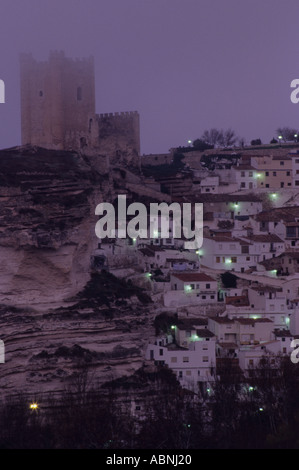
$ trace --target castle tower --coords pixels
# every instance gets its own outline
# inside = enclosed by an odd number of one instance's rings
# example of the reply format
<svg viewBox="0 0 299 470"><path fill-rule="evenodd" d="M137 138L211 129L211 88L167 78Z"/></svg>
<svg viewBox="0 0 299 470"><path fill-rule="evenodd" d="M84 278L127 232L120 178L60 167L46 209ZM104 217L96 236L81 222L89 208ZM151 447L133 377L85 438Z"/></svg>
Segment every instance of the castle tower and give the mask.
<svg viewBox="0 0 299 470"><path fill-rule="evenodd" d="M93 58L73 60L65 57L64 52L51 52L48 62L38 62L32 58L32 54L22 54L20 58L21 100L22 145L29 144L52 149L75 150L87 144L89 125L95 114L95 99L94 66Z"/></svg>
<svg viewBox="0 0 299 470"><path fill-rule="evenodd" d="M80 150L89 155L102 155L108 157L111 163L138 166L140 153L140 128L138 111L95 115L95 92L94 63L93 58L73 60L65 57L64 52L51 52L47 62L38 62L34 60L31 54L20 54L21 101L21 123L22 145L31 145L51 149L76 151Z"/></svg>

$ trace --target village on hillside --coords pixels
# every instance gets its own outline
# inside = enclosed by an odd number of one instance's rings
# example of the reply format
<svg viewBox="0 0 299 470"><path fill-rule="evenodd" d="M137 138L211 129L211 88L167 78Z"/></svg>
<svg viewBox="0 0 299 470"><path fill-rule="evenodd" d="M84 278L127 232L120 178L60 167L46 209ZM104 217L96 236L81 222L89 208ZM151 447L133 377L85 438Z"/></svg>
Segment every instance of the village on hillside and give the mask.
<svg viewBox="0 0 299 470"><path fill-rule="evenodd" d="M170 195L172 202L202 202L204 212L203 244L199 250L185 250L183 240L170 236L166 239L156 232L156 238L125 240L103 238L93 256L94 267L110 269L112 273L124 275L124 267L128 274L137 273L135 277L151 296L159 310L169 315L168 329L159 332L146 347L145 360L156 365L164 365L172 370L183 387L194 390L199 386L209 389L225 365L246 380L264 357L268 357L275 370L277 357L290 356L294 348L293 340L299 337L299 207L297 197L299 182L299 145L293 144L248 147L236 149L216 149L203 152L174 150L168 154L141 156L141 166L146 184L155 184L155 190ZM178 168L173 163L179 152L181 157Z"/></svg>

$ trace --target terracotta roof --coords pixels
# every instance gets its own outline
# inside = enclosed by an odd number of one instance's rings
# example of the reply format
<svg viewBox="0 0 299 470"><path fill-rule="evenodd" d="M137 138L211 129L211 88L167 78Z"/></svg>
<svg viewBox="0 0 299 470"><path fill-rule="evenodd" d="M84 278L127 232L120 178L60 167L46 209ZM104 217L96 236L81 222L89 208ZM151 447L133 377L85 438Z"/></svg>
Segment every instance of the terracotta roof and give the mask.
<svg viewBox="0 0 299 470"><path fill-rule="evenodd" d="M215 336L214 333L213 333L207 329L197 329L196 332L198 337L203 337L201 338L209 337L213 337Z"/></svg>
<svg viewBox="0 0 299 470"><path fill-rule="evenodd" d="M191 194L186 196L180 197L174 196L172 200L175 202L177 201L182 203L185 202L193 202L191 203L200 202L230 202L234 203L235 202L262 202L262 197L255 194L240 194L236 195L230 194L224 194L220 193L216 194L199 193L198 195L193 195Z"/></svg>
<svg viewBox="0 0 299 470"><path fill-rule="evenodd" d="M208 323L208 319L206 318L182 318L184 319L179 319L179 320L176 326L177 326L177 328L181 330L188 329L196 329L196 326L206 326Z"/></svg>
<svg viewBox="0 0 299 470"><path fill-rule="evenodd" d="M259 234L255 235L252 235L248 237L245 237L249 240L254 242L271 243L283 243L283 240L275 234Z"/></svg>
<svg viewBox="0 0 299 470"><path fill-rule="evenodd" d="M249 300L247 296L245 295L242 295L238 296L226 296L225 301L225 302L227 305L240 306L249 306Z"/></svg>
<svg viewBox="0 0 299 470"><path fill-rule="evenodd" d="M259 171L256 168L251 165L247 165L243 164L245 165L234 166L232 167L233 169L241 171L252 170Z"/></svg>
<svg viewBox="0 0 299 470"><path fill-rule="evenodd" d="M290 332L289 330L279 330L275 329L274 332L275 336L278 337L293 337L293 336Z"/></svg>
<svg viewBox="0 0 299 470"><path fill-rule="evenodd" d="M236 321L242 324L252 324L254 325L256 323L272 323L272 321L270 319L266 318L255 318L257 319L251 318L246 318L238 317L240 318L235 318L235 322Z"/></svg>
<svg viewBox="0 0 299 470"><path fill-rule="evenodd" d="M228 317L228 316L224 316L226 317L209 317L209 319L215 321L216 323L223 324L230 324L234 323L234 320L229 318Z"/></svg>
<svg viewBox="0 0 299 470"><path fill-rule="evenodd" d="M222 342L217 344L219 345L219 346L224 349L237 349L238 347L239 346L235 343L231 342L225 342L227 343Z"/></svg>
<svg viewBox="0 0 299 470"><path fill-rule="evenodd" d="M241 239L227 236L217 235L215 236L205 236L204 238L212 240L216 242L231 243L240 243L238 244L248 246L253 244L249 242Z"/></svg>
<svg viewBox="0 0 299 470"><path fill-rule="evenodd" d="M260 285L256 286L250 286L249 289L250 289L261 292L282 292L282 288L280 287L273 286L267 285Z"/></svg>
<svg viewBox="0 0 299 470"><path fill-rule="evenodd" d="M299 206L292 206L288 207L284 207L274 208L270 210L261 212L255 216L255 219L260 222L264 222L269 221L278 222L282 220L284 222L294 222L297 217L298 219L299 215Z"/></svg>
<svg viewBox="0 0 299 470"><path fill-rule="evenodd" d="M216 280L209 276L204 273L182 273L178 274L172 274L172 276L173 276L180 280L184 282L216 282L214 281Z"/></svg>
<svg viewBox="0 0 299 470"><path fill-rule="evenodd" d="M292 160L292 158L286 155L281 156L283 155L279 156L274 156L273 155L272 160Z"/></svg>

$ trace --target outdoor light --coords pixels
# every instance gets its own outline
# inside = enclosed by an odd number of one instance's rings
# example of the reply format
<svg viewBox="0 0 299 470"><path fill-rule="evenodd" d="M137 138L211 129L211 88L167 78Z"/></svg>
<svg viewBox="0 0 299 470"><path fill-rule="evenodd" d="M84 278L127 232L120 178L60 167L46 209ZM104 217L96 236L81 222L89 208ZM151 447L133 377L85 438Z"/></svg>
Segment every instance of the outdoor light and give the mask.
<svg viewBox="0 0 299 470"><path fill-rule="evenodd" d="M185 291L188 292L189 292L193 289L192 288L190 285L186 285L185 287Z"/></svg>
<svg viewBox="0 0 299 470"><path fill-rule="evenodd" d="M33 410L37 410L39 407L37 403L35 402L34 402L30 404L30 409Z"/></svg>
<svg viewBox="0 0 299 470"><path fill-rule="evenodd" d="M175 325L171 325L171 329L174 330L175 330L176 326Z"/></svg>
<svg viewBox="0 0 299 470"><path fill-rule="evenodd" d="M230 264L232 263L231 259L227 259L226 258L225 263Z"/></svg>
<svg viewBox="0 0 299 470"><path fill-rule="evenodd" d="M276 199L277 198L277 194L276 193L272 193L271 196L272 199Z"/></svg>

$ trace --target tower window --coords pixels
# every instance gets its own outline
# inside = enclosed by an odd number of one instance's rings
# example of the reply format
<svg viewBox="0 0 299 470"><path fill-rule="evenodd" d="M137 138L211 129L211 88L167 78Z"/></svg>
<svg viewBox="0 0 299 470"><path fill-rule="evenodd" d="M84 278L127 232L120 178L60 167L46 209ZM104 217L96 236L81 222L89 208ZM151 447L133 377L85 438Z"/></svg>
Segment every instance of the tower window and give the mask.
<svg viewBox="0 0 299 470"><path fill-rule="evenodd" d="M78 87L77 90L77 100L80 101L82 100L82 87Z"/></svg>

